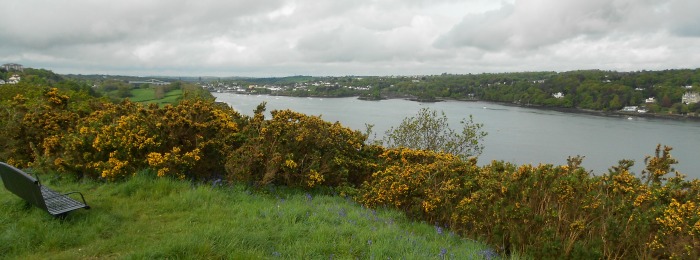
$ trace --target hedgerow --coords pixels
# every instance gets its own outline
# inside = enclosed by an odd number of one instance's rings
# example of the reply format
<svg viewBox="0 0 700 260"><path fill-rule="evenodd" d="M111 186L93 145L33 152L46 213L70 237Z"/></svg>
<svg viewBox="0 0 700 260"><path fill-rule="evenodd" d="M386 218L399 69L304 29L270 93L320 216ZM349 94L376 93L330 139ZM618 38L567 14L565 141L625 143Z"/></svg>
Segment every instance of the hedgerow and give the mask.
<svg viewBox="0 0 700 260"><path fill-rule="evenodd" d="M581 157L569 158L567 165L515 165L498 160L479 168L474 160L463 162L451 155L404 149L387 151L383 156L388 166L383 170L375 172L369 182L364 185L360 201L371 207L386 205L400 209L415 217L448 227L466 236L480 238L506 252L521 252L536 258L672 258L697 259L700 255L700 211L696 208L700 200L700 180L687 181L682 174L672 170L671 165L677 162L670 156L671 148L657 148L655 155L647 159L647 166L641 179L629 172L632 162L623 160L606 174L598 177L580 167ZM666 179L669 174L675 175Z"/></svg>

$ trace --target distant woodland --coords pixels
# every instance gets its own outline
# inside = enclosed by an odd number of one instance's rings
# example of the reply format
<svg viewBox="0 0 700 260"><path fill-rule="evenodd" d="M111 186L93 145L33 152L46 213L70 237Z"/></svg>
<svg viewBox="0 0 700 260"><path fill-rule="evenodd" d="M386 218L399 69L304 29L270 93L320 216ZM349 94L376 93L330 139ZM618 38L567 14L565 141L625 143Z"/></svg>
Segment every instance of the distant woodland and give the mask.
<svg viewBox="0 0 700 260"><path fill-rule="evenodd" d="M557 108L571 108L601 111L618 111L628 106L636 106L650 113L696 116L700 113L700 104L691 102L683 103L682 97L687 93L700 93L700 69L622 72L595 70L587 70L563 72L528 72L506 73L466 74L461 75L449 74L421 76L381 76L367 77L355 76L333 77L317 77L301 76L277 78L217 79L215 82L242 86L242 90L270 94L296 96L322 96L329 97L360 96L366 99L407 98L423 101L437 101L445 99L468 100L477 100L510 103L527 106L537 106Z"/></svg>

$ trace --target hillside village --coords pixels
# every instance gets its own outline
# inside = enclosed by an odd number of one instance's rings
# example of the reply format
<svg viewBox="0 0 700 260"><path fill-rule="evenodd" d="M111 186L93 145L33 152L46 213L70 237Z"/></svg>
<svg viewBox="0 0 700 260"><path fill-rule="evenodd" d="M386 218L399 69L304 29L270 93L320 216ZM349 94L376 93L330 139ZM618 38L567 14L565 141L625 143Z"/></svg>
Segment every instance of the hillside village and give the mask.
<svg viewBox="0 0 700 260"><path fill-rule="evenodd" d="M2 70L8 72L23 72L24 69L22 65L13 63L2 64ZM17 84L19 83L21 79L20 75L16 74L13 74L6 80L1 77L0 78L0 85L9 84Z"/></svg>
<svg viewBox="0 0 700 260"><path fill-rule="evenodd" d="M337 82L331 82L320 80L318 81L295 83L289 85L273 84L271 85L267 84L263 85L254 84L242 85L241 83L233 82L223 83L225 82L220 82L200 83L202 87L212 92L224 93L225 92L241 94L277 94L293 92L307 92L311 91L311 87L341 88L354 91L369 91L372 87L371 85L365 86L354 86L342 85Z"/></svg>

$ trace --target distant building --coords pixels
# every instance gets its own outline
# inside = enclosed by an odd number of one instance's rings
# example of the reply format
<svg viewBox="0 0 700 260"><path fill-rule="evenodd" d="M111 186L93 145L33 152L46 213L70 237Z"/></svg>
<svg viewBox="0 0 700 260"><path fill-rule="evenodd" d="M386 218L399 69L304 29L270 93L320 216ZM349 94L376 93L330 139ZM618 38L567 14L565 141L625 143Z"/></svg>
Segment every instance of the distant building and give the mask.
<svg viewBox="0 0 700 260"><path fill-rule="evenodd" d="M0 80L0 85L6 84L5 83L5 81L1 79Z"/></svg>
<svg viewBox="0 0 700 260"><path fill-rule="evenodd" d="M682 97L682 103L687 104L697 103L700 102L700 94L696 92L686 92Z"/></svg>
<svg viewBox="0 0 700 260"><path fill-rule="evenodd" d="M15 84L19 83L20 79L21 80L20 76L15 74L16 75L13 75L8 79L7 84Z"/></svg>
<svg viewBox="0 0 700 260"><path fill-rule="evenodd" d="M626 106L620 111L627 112L636 112L638 110L638 106Z"/></svg>
<svg viewBox="0 0 700 260"><path fill-rule="evenodd" d="M645 98L645 103L655 103L656 101L654 97L650 97L646 99Z"/></svg>
<svg viewBox="0 0 700 260"><path fill-rule="evenodd" d="M18 71L22 72L23 70L23 66L19 64L13 63L2 64L3 69L7 71Z"/></svg>
<svg viewBox="0 0 700 260"><path fill-rule="evenodd" d="M154 79L148 79L150 80L140 81L129 81L129 84L139 85L143 84L158 85L156 86L168 85L171 83Z"/></svg>
<svg viewBox="0 0 700 260"><path fill-rule="evenodd" d="M564 98L565 95L561 92L557 92L557 93L552 94L553 97L559 99Z"/></svg>

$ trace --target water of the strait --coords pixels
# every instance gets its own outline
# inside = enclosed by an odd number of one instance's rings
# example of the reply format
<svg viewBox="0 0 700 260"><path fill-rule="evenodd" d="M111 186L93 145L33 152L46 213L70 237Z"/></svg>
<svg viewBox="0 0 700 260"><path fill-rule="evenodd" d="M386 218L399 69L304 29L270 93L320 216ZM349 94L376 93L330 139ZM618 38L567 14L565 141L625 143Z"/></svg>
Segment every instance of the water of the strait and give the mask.
<svg viewBox="0 0 700 260"><path fill-rule="evenodd" d="M459 121L472 114L475 122L484 124L483 128L488 134L484 141L485 149L479 160L480 165L486 164L493 160L502 160L519 164L529 163L534 164L542 163L565 164L568 156L585 155L583 166L597 175L605 173L621 159L631 159L635 161L634 171L638 176L643 168L645 156L653 154L657 144L667 145L673 147L672 155L680 162L673 167L690 178L700 178L700 122L677 121L636 117L610 117L567 113L529 108L506 106L485 102L470 102L450 101L434 103L421 103L397 99L377 101L363 101L356 98L308 98L259 95L242 95L230 93L213 93L217 100L228 104L243 114L251 115L258 104L267 101L267 112L278 109L287 109L311 115L321 115L324 120L332 122L337 121L350 128L364 131L366 124L372 124L379 140L391 126L398 126L404 118L416 115L421 108L426 107L444 112L449 119L451 127L459 127Z"/></svg>

